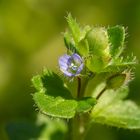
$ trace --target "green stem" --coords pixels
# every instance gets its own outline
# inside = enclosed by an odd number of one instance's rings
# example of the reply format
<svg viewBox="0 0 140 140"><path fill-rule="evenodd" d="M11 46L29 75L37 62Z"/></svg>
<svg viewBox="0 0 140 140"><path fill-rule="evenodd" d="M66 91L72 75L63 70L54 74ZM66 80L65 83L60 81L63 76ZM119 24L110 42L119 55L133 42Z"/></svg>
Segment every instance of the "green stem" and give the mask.
<svg viewBox="0 0 140 140"><path fill-rule="evenodd" d="M96 98L98 100L105 91L106 90L106 86L105 88L103 88L101 92L100 92Z"/></svg>
<svg viewBox="0 0 140 140"><path fill-rule="evenodd" d="M69 132L69 137L66 139L71 140L85 140L83 138L85 130L84 129L84 125L83 118L84 117L77 115L72 119L70 120L69 125L69 130L68 134Z"/></svg>
<svg viewBox="0 0 140 140"><path fill-rule="evenodd" d="M80 96L81 90L81 78L79 77L77 77L78 86L77 87L77 98L81 97Z"/></svg>
<svg viewBox="0 0 140 140"><path fill-rule="evenodd" d="M89 78L85 77L87 78L83 78L77 77L77 86L78 84L77 89L77 97L78 99L84 97L86 88L89 80Z"/></svg>
<svg viewBox="0 0 140 140"><path fill-rule="evenodd" d="M84 140L85 126L85 120L84 122L85 118L84 118L85 116L83 115L75 115L75 117L69 120L69 132L67 140ZM85 92L87 84L88 84L89 79L86 77L87 78L83 78L77 77L77 99L79 99L83 97L84 97Z"/></svg>

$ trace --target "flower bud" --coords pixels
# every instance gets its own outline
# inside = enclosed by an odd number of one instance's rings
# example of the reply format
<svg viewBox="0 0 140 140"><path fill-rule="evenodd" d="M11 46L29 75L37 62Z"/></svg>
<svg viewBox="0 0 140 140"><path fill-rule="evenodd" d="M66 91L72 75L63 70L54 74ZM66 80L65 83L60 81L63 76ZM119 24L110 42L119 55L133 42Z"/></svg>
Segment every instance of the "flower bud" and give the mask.
<svg viewBox="0 0 140 140"><path fill-rule="evenodd" d="M98 72L102 70L108 63L110 59L109 46L108 35L106 29L101 27L96 27L94 28L90 31L89 32L86 37L86 38L88 42L89 47L89 51L92 57L91 61L89 62L87 62L87 66L91 71Z"/></svg>
<svg viewBox="0 0 140 140"><path fill-rule="evenodd" d="M107 88L116 89L122 86L125 82L126 78L126 74L117 74L115 75L114 75L109 78L108 77L107 84Z"/></svg>

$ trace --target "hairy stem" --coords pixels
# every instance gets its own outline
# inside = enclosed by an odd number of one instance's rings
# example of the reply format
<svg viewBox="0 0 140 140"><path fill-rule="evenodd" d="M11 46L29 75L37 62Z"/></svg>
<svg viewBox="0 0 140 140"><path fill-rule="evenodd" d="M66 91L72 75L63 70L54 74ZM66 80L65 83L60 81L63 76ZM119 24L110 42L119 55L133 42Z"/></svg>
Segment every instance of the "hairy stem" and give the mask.
<svg viewBox="0 0 140 140"><path fill-rule="evenodd" d="M70 140L84 140L84 138L83 138L85 130L84 131L85 127L84 129L84 124L83 117L78 115L77 114L74 118L69 121L69 133L68 131L69 135L67 139Z"/></svg>
<svg viewBox="0 0 140 140"><path fill-rule="evenodd" d="M81 78L79 77L77 77L78 86L77 87L77 98L81 97L80 96L81 88Z"/></svg>
<svg viewBox="0 0 140 140"><path fill-rule="evenodd" d="M75 117L70 120L69 123L69 136L67 137L70 137L66 139L70 140L84 140L85 130L85 124L84 119L85 121L84 116L85 115L75 115ZM77 99L84 97L84 95L86 88L87 84L89 80L86 76L86 78L83 78L77 77Z"/></svg>
<svg viewBox="0 0 140 140"><path fill-rule="evenodd" d="M105 88L103 88L96 98L98 100L105 91L106 90L106 86Z"/></svg>
<svg viewBox="0 0 140 140"><path fill-rule="evenodd" d="M81 98L84 97L86 88L89 81L89 78L88 77L84 78L79 78L78 76L77 81L78 84L77 89L77 98Z"/></svg>

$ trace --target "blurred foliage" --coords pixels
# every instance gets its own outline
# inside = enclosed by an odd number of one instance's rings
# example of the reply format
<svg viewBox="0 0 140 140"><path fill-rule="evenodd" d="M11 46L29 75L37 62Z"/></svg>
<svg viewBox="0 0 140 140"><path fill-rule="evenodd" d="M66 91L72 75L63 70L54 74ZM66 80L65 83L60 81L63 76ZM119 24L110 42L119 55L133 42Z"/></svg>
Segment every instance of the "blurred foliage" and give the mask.
<svg viewBox="0 0 140 140"><path fill-rule="evenodd" d="M43 115L39 114L36 121L23 120L12 123L9 123L6 128L7 131L10 138L10 140L47 140L55 140L59 138L62 140L64 140L64 133L66 133L67 129L64 121L59 120L49 120L51 119Z"/></svg>
<svg viewBox="0 0 140 140"><path fill-rule="evenodd" d="M133 51L136 56L140 61L140 50L139 46L140 42L140 0L85 0L87 1L81 0L80 1L68 0L0 0L0 140L6 140L9 138L6 134L5 126L10 122L17 122L17 120L26 119L32 120L35 119L37 112L34 111L33 102L31 94L34 92L30 81L31 77L41 70L45 66L52 69L57 69L57 58L66 50L63 50L63 39L61 35L61 32L65 31L66 23L65 18L67 11L72 13L72 15L78 19L80 23L84 24L97 25L102 25L109 26L119 24L123 25L128 28L129 35L127 39L127 47L126 51ZM117 131L114 129L110 129L102 128L100 129L95 126L92 130L96 134L93 138L101 140L119 140L123 139L132 140L139 140L140 134L136 132L131 132L127 131L123 132L123 130ZM140 95L139 97L140 90L139 86L140 78L140 67L138 64L136 71L136 77L134 81L130 84L130 92L129 96L140 104ZM88 140L92 139L92 135L93 132L89 132ZM103 133L101 138L100 131L104 132Z"/></svg>

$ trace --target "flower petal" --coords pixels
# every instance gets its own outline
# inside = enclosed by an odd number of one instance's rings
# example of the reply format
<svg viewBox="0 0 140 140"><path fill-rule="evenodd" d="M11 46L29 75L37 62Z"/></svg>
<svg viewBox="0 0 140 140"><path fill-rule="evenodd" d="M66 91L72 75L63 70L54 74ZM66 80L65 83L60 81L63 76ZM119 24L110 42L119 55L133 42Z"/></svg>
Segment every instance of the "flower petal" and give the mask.
<svg viewBox="0 0 140 140"><path fill-rule="evenodd" d="M65 55L62 56L59 58L59 65L61 69L62 66L64 69L67 69L68 68L67 63L69 59L71 56L65 54ZM64 67L65 67L65 68Z"/></svg>
<svg viewBox="0 0 140 140"><path fill-rule="evenodd" d="M66 54L60 57L59 59L59 63L60 69L66 76L71 77L78 75L82 70L83 68L83 64L84 66L82 58L77 54L75 53L71 56Z"/></svg>
<svg viewBox="0 0 140 140"><path fill-rule="evenodd" d="M83 69L84 64L82 63L78 68L77 73L76 71L76 75L80 73Z"/></svg>
<svg viewBox="0 0 140 140"><path fill-rule="evenodd" d="M71 73L66 70L60 68L60 69L66 76L71 77L75 75Z"/></svg>
<svg viewBox="0 0 140 140"><path fill-rule="evenodd" d="M73 58L76 63L82 63L83 60L82 59L78 54L74 53L71 57Z"/></svg>

